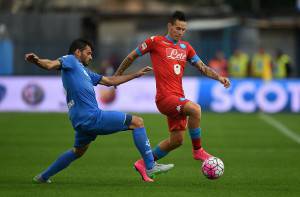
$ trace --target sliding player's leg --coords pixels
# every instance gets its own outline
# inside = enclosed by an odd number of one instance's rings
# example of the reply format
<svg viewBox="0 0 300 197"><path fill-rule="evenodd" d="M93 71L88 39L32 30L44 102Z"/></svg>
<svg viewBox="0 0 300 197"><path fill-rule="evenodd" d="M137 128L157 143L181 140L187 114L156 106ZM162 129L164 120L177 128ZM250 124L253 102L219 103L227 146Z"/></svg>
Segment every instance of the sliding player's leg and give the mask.
<svg viewBox="0 0 300 197"><path fill-rule="evenodd" d="M79 158L84 155L84 154L88 148L89 144L84 144L84 145L76 147L65 152L61 155L59 156L57 160L53 163L44 171L33 178L33 181L36 183L51 183L50 177L54 176L56 174L66 168L75 160Z"/></svg>
<svg viewBox="0 0 300 197"><path fill-rule="evenodd" d="M84 154L88 148L90 143L96 139L97 135L89 131L87 125L82 126L81 124L77 129L76 127L75 136L75 140L73 149L67 151L58 157L56 161L50 165L47 169L33 178L34 183L51 183L50 179L49 178L66 168L74 161L84 155ZM84 127L87 130L83 130Z"/></svg>
<svg viewBox="0 0 300 197"><path fill-rule="evenodd" d="M126 114L122 112L108 111L102 111L101 119L100 123L102 125L97 134L101 135L105 135L114 133L123 130L128 130L128 129L132 130L133 139L136 146L143 159L142 161L136 162L135 167L141 175L144 181L154 181L150 179L152 178L147 177L147 173L150 177L154 177L154 175L167 171L173 167L173 165L169 165L155 164L153 156L151 149L150 143L147 136L146 129L145 130L143 119L137 116L133 116L129 114Z"/></svg>
<svg viewBox="0 0 300 197"><path fill-rule="evenodd" d="M121 112L113 111L102 111L101 115L101 119L99 122L100 127L98 132L97 130L97 134L101 135L105 135L115 133L124 130L132 130L132 134L134 142L137 148L145 162L146 168L149 169L153 168L154 164L154 161L149 140L148 139L142 118Z"/></svg>

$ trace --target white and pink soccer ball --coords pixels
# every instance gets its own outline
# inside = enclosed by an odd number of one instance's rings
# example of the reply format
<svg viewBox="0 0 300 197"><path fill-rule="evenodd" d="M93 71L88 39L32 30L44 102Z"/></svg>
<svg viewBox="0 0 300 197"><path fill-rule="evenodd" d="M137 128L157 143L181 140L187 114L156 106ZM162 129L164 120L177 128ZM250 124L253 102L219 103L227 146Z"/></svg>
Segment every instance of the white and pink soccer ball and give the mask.
<svg viewBox="0 0 300 197"><path fill-rule="evenodd" d="M222 176L224 172L224 165L221 159L220 159L216 157L211 157L207 159L203 162L201 169L203 174L203 175L209 179L216 179Z"/></svg>

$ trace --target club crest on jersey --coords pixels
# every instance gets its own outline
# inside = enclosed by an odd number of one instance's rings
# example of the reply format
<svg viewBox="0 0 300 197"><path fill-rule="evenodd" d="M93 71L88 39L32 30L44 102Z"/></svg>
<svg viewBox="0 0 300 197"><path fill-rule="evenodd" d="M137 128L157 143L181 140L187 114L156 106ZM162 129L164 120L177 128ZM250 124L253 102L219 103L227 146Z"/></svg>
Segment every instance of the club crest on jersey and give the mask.
<svg viewBox="0 0 300 197"><path fill-rule="evenodd" d="M185 61L186 59L186 51L181 49L166 48L166 55L168 59L179 60Z"/></svg>
<svg viewBox="0 0 300 197"><path fill-rule="evenodd" d="M182 43L181 42L180 47L183 49L187 48L186 47L186 45Z"/></svg>

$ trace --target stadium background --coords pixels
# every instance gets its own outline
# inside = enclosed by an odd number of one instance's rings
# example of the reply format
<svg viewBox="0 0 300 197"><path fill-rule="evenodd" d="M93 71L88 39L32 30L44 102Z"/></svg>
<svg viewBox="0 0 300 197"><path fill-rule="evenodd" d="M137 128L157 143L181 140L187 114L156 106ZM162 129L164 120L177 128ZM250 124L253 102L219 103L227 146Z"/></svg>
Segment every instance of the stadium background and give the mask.
<svg viewBox="0 0 300 197"><path fill-rule="evenodd" d="M137 0L55 0L51 1L39 0L0 0L0 153L1 157L0 172L0 196L7 196L80 196L84 195L125 196L193 196L197 195L220 196L300 196L299 186L300 102L300 30L300 2L296 0L254 0L248 1L226 0L187 0L183 1L159 0L155 1ZM204 132L204 146L225 161L225 174L219 181L207 181L199 172L199 163L191 159L191 146L188 138L183 146L161 162L175 162L176 168L172 172L160 177L157 183L149 185L141 183L137 175L131 168L133 162L138 156L129 134L122 133L111 136L100 137L92 146L85 157L60 174L54 177L55 183L49 187L32 185L30 181L33 176L48 165L59 153L72 146L73 132L66 114L65 96L58 72L46 72L24 61L24 53L33 51L42 57L54 59L65 54L71 41L78 37L86 37L95 43L95 58L90 68L97 72L110 75L126 55L148 36L165 33L168 16L176 9L186 11L189 27L185 37L196 50L203 61L207 63L212 59L217 51L222 51L227 60L237 48L252 56L261 46L274 57L276 50L280 49L290 56L292 64L292 72L288 78L265 81L259 78L232 78L232 87L228 90L223 89L217 82L205 78L191 66L187 66L184 81L186 97L201 104L203 110L202 125ZM97 99L101 108L108 110L118 110L139 113L144 119L153 146L167 135L167 126L164 117L158 113L154 103L155 83L151 75L132 81L119 87L116 92L104 87L96 87ZM151 63L147 55L135 62L129 72Z"/></svg>

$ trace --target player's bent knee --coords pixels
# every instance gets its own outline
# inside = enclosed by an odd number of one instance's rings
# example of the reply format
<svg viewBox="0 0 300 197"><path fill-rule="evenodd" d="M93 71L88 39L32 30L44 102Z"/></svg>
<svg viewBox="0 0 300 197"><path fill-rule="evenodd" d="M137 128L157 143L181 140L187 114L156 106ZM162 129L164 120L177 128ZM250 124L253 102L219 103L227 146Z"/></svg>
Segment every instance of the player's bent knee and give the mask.
<svg viewBox="0 0 300 197"><path fill-rule="evenodd" d="M73 150L77 157L78 158L82 157L84 155L85 151L75 148L74 150Z"/></svg>
<svg viewBox="0 0 300 197"><path fill-rule="evenodd" d="M198 104L194 104L192 108L192 111L196 114L200 114L201 112L201 106Z"/></svg>
<svg viewBox="0 0 300 197"><path fill-rule="evenodd" d="M201 106L198 104L192 102L188 102L184 107L184 111L186 115L193 116L200 116L201 114Z"/></svg>
<svg viewBox="0 0 300 197"><path fill-rule="evenodd" d="M195 117L196 118L200 118L201 114L201 106L199 104L195 104L195 102L191 108L191 112L190 115Z"/></svg>
<svg viewBox="0 0 300 197"><path fill-rule="evenodd" d="M142 118L137 116L133 116L131 125L133 129L136 128L140 128L144 127L144 122Z"/></svg>
<svg viewBox="0 0 300 197"><path fill-rule="evenodd" d="M201 113L201 106L198 104L196 104L196 108L195 106L197 112Z"/></svg>
<svg viewBox="0 0 300 197"><path fill-rule="evenodd" d="M73 151L76 155L78 159L79 158L83 156L88 148L88 146L83 146L85 147L76 148L78 147L74 148L73 147Z"/></svg>

